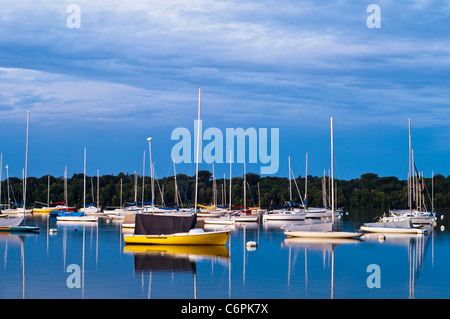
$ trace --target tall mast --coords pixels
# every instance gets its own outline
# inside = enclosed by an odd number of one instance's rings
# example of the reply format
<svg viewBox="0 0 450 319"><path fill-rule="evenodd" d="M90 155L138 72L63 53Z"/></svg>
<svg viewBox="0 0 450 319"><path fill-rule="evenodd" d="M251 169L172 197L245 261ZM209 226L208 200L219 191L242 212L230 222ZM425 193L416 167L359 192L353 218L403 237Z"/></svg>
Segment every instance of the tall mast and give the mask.
<svg viewBox="0 0 450 319"><path fill-rule="evenodd" d="M47 203L47 207L51 206L50 205L50 175L48 175L48 190Z"/></svg>
<svg viewBox="0 0 450 319"><path fill-rule="evenodd" d="M6 168L7 180L7 188L8 204L8 209L10 209L10 200L9 185L9 166L7 165L4 167Z"/></svg>
<svg viewBox="0 0 450 319"><path fill-rule="evenodd" d="M412 214L412 198L411 187L412 179L411 181L412 175L412 157L411 138L411 120L409 117L408 121L409 131L409 183L408 196L410 212L410 218Z"/></svg>
<svg viewBox="0 0 450 319"><path fill-rule="evenodd" d="M292 195L291 178L291 169L290 160L290 156L288 156L288 161L289 177L289 186L290 202L289 204L292 210Z"/></svg>
<svg viewBox="0 0 450 319"><path fill-rule="evenodd" d="M100 208L99 199L99 170L97 170L97 207Z"/></svg>
<svg viewBox="0 0 450 319"><path fill-rule="evenodd" d="M232 178L232 153L230 149L230 174L229 197L229 204L230 214L232 210L232 182L231 184Z"/></svg>
<svg viewBox="0 0 450 319"><path fill-rule="evenodd" d="M247 207L246 206L246 186L247 188L246 182L247 184L246 179L246 164L244 160L244 209L245 211Z"/></svg>
<svg viewBox="0 0 450 319"><path fill-rule="evenodd" d="M142 190L142 209L144 209L144 193L145 177L145 150L143 153L143 173Z"/></svg>
<svg viewBox="0 0 450 319"><path fill-rule="evenodd" d="M332 223L334 227L335 214L334 207L334 149L333 126L333 119L331 116L331 201L332 219Z"/></svg>
<svg viewBox="0 0 450 319"><path fill-rule="evenodd" d="M152 160L151 147L151 142L152 138L150 137L147 138L147 139L149 143L149 158L150 162L151 178L151 184L152 202L152 206L154 207L155 198L154 193L154 169Z"/></svg>
<svg viewBox="0 0 450 319"><path fill-rule="evenodd" d="M198 176L199 158L199 154L200 134L200 121L201 101L201 87L199 87L198 108L198 113L197 132L197 141L196 160L196 183L195 198L195 202L194 211L196 214L197 210L198 190Z"/></svg>
<svg viewBox="0 0 450 319"><path fill-rule="evenodd" d="M215 176L214 163L212 163L212 168L213 174L212 172L213 176L212 174L213 180L213 201L214 209L216 209L217 202L217 198L216 194L217 196L216 181Z"/></svg>
<svg viewBox="0 0 450 319"><path fill-rule="evenodd" d="M64 177L64 197L65 205L68 206L67 189L67 166L65 166Z"/></svg>
<svg viewBox="0 0 450 319"><path fill-rule="evenodd" d="M432 170L432 210L434 213L434 173Z"/></svg>
<svg viewBox="0 0 450 319"><path fill-rule="evenodd" d="M122 192L123 186L123 182L121 177L120 182L120 208L121 210L123 206L122 201L122 194L123 190Z"/></svg>
<svg viewBox="0 0 450 319"><path fill-rule="evenodd" d="M86 202L86 146L84 149L84 191L83 208L85 212Z"/></svg>
<svg viewBox="0 0 450 319"><path fill-rule="evenodd" d="M305 198L304 207L306 210L307 206L307 192L308 176L308 153L306 153L306 162L305 179Z"/></svg>
<svg viewBox="0 0 450 319"><path fill-rule="evenodd" d="M174 182L175 198L176 205L177 207L179 206L178 195L177 178L175 164L175 162L173 158L174 174Z"/></svg>
<svg viewBox="0 0 450 319"><path fill-rule="evenodd" d="M23 208L25 214L26 204L26 199L27 181L27 171L28 157L28 153L29 135L29 129L30 113L31 112L27 111L27 123L26 142L26 153L25 162L24 181L24 194L23 198L24 202Z"/></svg>
<svg viewBox="0 0 450 319"><path fill-rule="evenodd" d="M327 207L326 192L326 181L325 168L324 171L322 181L322 187L323 203L323 207Z"/></svg>
<svg viewBox="0 0 450 319"><path fill-rule="evenodd" d="M1 194L1 190L2 174L3 166L2 162L3 160L2 153L0 153L0 210L2 209Z"/></svg>

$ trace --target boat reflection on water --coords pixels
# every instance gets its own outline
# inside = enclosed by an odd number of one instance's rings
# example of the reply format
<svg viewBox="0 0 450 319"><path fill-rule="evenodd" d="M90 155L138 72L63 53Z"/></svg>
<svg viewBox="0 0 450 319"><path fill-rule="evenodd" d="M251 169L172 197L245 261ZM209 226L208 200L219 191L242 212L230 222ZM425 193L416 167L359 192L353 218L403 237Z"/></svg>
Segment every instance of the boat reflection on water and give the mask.
<svg viewBox="0 0 450 319"><path fill-rule="evenodd" d="M366 241L368 244L372 243L380 245L380 243L393 246L406 247L407 251L409 267L409 294L408 299L415 299L415 285L423 265L427 243L429 239L434 240L434 232L432 227L427 227L427 231L431 231L431 235L415 234L388 234L384 235L374 234L366 234Z"/></svg>
<svg viewBox="0 0 450 319"><path fill-rule="evenodd" d="M223 245L138 245L126 244L123 249L124 254L134 254L134 272L140 274L149 273L149 285L147 295L149 299L151 295L152 277L153 273L178 273L176 272L193 273L194 289L193 295L195 300L197 297L197 262L206 260L214 262L219 261L223 261L229 263L230 257L227 247Z"/></svg>
<svg viewBox="0 0 450 319"><path fill-rule="evenodd" d="M28 236L36 236L37 234L33 235L33 233L21 233L20 235L6 232L0 232L0 251L4 249L3 264L3 268L6 269L8 262L8 250L15 250L20 246L20 258L21 270L22 288L21 286L22 294L22 299L26 299L25 293L26 289L25 270L25 238ZM8 286L6 282L2 282L2 285Z"/></svg>
<svg viewBox="0 0 450 319"><path fill-rule="evenodd" d="M316 237L318 238L304 237L289 237L284 240L284 245L289 248L289 257L288 280L288 284L290 283L292 251L292 248L298 249L303 247L305 254L305 288L307 292L308 286L308 267L307 258L308 252L312 251L317 252L323 252L325 258L325 254L331 255L331 271L330 294L330 299L334 299L334 272L335 250L336 246L339 246L345 244L357 244L362 242L361 240L353 238L324 238Z"/></svg>

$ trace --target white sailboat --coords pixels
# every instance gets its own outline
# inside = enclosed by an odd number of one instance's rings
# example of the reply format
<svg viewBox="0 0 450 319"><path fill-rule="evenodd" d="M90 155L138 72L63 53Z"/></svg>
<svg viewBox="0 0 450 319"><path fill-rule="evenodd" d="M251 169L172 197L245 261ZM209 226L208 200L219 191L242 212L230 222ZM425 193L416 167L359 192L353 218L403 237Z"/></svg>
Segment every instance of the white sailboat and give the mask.
<svg viewBox="0 0 450 319"><path fill-rule="evenodd" d="M81 222L97 222L99 217L95 216L89 216L84 213L84 211L79 211L77 212L65 212L60 214L56 217L58 222L59 221ZM86 207L86 148L84 148L84 200L83 204L84 210Z"/></svg>
<svg viewBox="0 0 450 319"><path fill-rule="evenodd" d="M298 211L292 209L292 205L291 208L280 211L279 211L272 213L268 213L263 215L263 221L274 221L278 220L278 221L282 220L289 221L287 220L294 221L300 221L305 220L306 215L307 213L306 212L302 210ZM291 176L291 172L290 157L288 157L289 179L290 201L290 206L292 202L292 191Z"/></svg>
<svg viewBox="0 0 450 319"><path fill-rule="evenodd" d="M409 118L408 122L409 130L409 163L408 186L408 193L409 209L407 213L401 218L394 219L370 223L366 223L361 226L359 230L366 232L389 233L405 233L422 234L426 233L426 230L414 226L412 222L413 212L413 207L412 192L412 180L411 182L412 174L412 156L411 133L411 121Z"/></svg>
<svg viewBox="0 0 450 319"><path fill-rule="evenodd" d="M335 208L334 197L334 151L333 128L333 118L331 118L331 175L332 189L331 198L332 203L331 208L333 212L332 215L332 219L331 223L329 222L309 224L293 226L285 231L285 235L292 237L303 237L326 238L357 238L361 237L364 233L356 232L348 232L340 231L335 229L335 216L334 212Z"/></svg>

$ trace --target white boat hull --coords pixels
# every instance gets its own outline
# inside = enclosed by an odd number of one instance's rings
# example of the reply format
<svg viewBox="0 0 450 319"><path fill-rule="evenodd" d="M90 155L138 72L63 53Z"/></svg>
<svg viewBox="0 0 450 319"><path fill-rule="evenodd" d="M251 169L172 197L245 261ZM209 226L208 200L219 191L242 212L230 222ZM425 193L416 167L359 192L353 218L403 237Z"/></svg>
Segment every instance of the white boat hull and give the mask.
<svg viewBox="0 0 450 319"><path fill-rule="evenodd" d="M98 217L96 216L58 216L57 219L59 221L65 221L82 222L96 222L98 221Z"/></svg>
<svg viewBox="0 0 450 319"><path fill-rule="evenodd" d="M339 231L286 231L284 235L292 237L314 238L357 238L361 237L364 233L347 232Z"/></svg>
<svg viewBox="0 0 450 319"><path fill-rule="evenodd" d="M361 226L359 231L378 233L391 233L412 234L422 234L426 233L426 230L418 228L397 228L379 227L375 227Z"/></svg>
<svg viewBox="0 0 450 319"><path fill-rule="evenodd" d="M304 220L306 216L306 213L291 213L293 214L285 213L275 213L273 214L267 214L263 215L263 221L274 220Z"/></svg>

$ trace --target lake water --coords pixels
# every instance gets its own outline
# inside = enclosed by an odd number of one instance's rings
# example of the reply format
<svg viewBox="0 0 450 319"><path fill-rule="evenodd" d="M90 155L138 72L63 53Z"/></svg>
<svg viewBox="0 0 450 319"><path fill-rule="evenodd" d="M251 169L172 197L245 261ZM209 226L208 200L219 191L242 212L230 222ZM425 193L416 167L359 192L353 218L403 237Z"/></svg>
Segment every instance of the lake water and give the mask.
<svg viewBox="0 0 450 319"><path fill-rule="evenodd" d="M202 249L191 247L128 246L123 243L121 223L101 218L98 223L62 223L45 215L26 216L25 225L38 225L41 232L30 234L0 234L0 299L94 299L161 299L330 299L367 299L450 298L450 277L448 273L450 266L450 236L448 224L449 212L441 212L446 217L425 235L386 235L385 241L380 241L377 235L367 236L362 240L333 241L298 239L287 239L280 227L284 222L239 225L233 226L229 242L225 247ZM353 210L339 221L339 227L346 230L356 230L363 221L370 221L382 212L366 210ZM247 241L255 241L259 245L254 249L246 249ZM368 287L374 282L379 282L379 287ZM378 267L374 273L370 267ZM49 229L58 230L50 234Z"/></svg>

